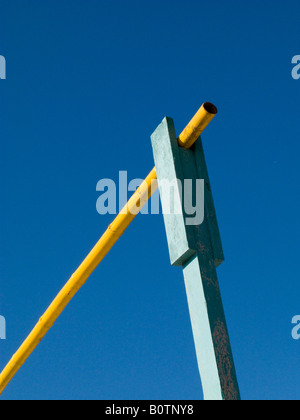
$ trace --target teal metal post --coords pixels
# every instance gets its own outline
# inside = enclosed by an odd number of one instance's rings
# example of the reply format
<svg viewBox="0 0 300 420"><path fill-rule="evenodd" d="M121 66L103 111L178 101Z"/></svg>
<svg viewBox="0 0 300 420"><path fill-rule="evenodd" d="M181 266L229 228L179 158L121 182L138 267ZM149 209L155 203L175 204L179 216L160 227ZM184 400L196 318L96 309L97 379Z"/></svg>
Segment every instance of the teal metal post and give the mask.
<svg viewBox="0 0 300 420"><path fill-rule="evenodd" d="M216 271L216 267L223 262L224 258L209 179L201 139L200 139L188 150L178 146L173 120L166 117L151 137L164 217L171 261L172 265L183 267L184 276L196 352L205 400L240 400L240 395L231 348ZM204 213L200 223L193 225L185 211L185 199L187 195L185 180L192 180L194 184L193 198L195 204L196 194L195 185L197 180L204 180ZM179 205L180 211L174 211L170 205L170 191L166 191L166 183L172 186L174 201Z"/></svg>

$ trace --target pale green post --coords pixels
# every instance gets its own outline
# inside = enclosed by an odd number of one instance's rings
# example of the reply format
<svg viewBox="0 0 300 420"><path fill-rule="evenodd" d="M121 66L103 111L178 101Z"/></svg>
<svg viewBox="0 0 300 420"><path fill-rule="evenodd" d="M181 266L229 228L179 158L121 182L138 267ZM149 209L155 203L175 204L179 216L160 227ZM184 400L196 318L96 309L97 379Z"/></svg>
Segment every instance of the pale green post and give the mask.
<svg viewBox="0 0 300 420"><path fill-rule="evenodd" d="M235 369L216 271L216 267L223 262L224 258L214 205L201 139L199 139L189 151L178 146L173 120L166 117L151 137L160 192L171 261L172 265L183 267L184 277L199 370L201 378L204 396L205 400L239 400L240 396ZM204 218L202 223L198 225L187 225L184 204L185 189L183 181L188 179L192 180L195 185L197 179L204 179ZM180 212L175 213L164 211L170 208L169 200L170 196L162 186L167 180L173 187L174 200L179 200Z"/></svg>

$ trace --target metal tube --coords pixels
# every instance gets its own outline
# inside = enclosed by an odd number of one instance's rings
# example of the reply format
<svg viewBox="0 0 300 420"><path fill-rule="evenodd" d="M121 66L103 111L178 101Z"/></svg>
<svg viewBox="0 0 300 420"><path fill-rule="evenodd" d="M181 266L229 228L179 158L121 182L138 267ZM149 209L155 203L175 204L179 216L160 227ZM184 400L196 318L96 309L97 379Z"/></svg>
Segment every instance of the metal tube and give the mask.
<svg viewBox="0 0 300 420"><path fill-rule="evenodd" d="M216 107L212 104L208 102L205 102L187 126L180 135L178 139L179 145L185 148L189 149L197 140L200 136L204 130L216 115L218 111Z"/></svg>
<svg viewBox="0 0 300 420"><path fill-rule="evenodd" d="M128 227L158 187L157 177L155 167L153 169L125 206L120 213L106 231L87 257L75 272L51 304L27 338L9 362L0 375L0 395L12 379L47 333L57 319L78 291L85 283L90 276ZM216 114L215 109L202 106L196 115L179 137L178 141L185 147L194 143L196 134L204 129L210 122ZM213 113L209 112L213 109Z"/></svg>

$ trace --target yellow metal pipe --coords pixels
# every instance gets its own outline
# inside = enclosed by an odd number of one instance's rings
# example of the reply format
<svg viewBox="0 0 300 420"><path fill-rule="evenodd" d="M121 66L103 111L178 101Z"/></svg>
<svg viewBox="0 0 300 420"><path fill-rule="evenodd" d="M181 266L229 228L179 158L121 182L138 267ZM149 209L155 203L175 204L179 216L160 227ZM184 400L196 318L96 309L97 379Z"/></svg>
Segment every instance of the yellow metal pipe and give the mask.
<svg viewBox="0 0 300 420"><path fill-rule="evenodd" d="M87 257L75 272L51 304L27 338L9 362L0 375L0 395L37 346L78 291L85 283L90 276L128 227L158 187L156 168L153 169L125 206L120 213L106 231ZM200 134L213 118L216 114L216 108L212 105L204 104L179 137L177 142L184 147L189 147L196 141Z"/></svg>
<svg viewBox="0 0 300 420"><path fill-rule="evenodd" d="M185 148L189 149L196 141L208 125L216 115L218 111L216 107L212 104L206 101L201 107L190 122L179 136L178 141L179 145Z"/></svg>

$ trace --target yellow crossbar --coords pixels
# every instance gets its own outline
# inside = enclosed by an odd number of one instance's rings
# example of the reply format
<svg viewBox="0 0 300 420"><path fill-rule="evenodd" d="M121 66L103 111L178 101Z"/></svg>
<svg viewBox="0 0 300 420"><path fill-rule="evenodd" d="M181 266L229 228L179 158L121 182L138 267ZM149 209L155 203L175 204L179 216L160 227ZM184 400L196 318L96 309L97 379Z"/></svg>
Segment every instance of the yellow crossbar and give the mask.
<svg viewBox="0 0 300 420"><path fill-rule="evenodd" d="M154 168L133 195L120 213L109 227L89 254L72 276L51 304L27 338L9 362L0 375L0 395L12 379L44 337L56 320L107 254L122 235L158 187L156 169ZM200 109L179 137L178 142L183 147L190 148L217 113L216 107L209 103L204 103Z"/></svg>

